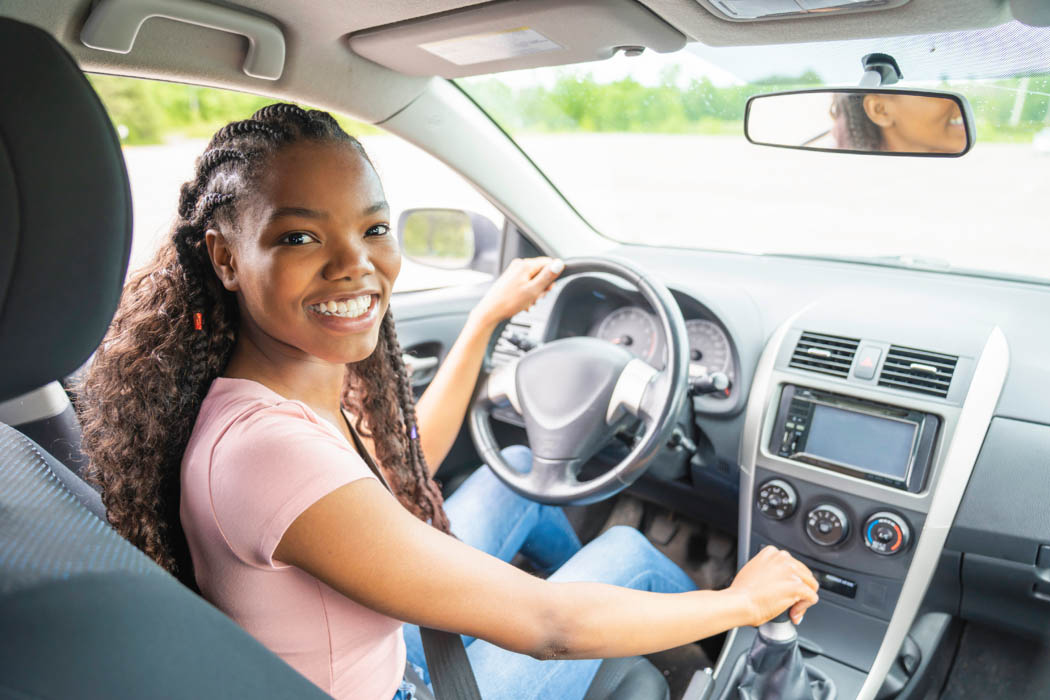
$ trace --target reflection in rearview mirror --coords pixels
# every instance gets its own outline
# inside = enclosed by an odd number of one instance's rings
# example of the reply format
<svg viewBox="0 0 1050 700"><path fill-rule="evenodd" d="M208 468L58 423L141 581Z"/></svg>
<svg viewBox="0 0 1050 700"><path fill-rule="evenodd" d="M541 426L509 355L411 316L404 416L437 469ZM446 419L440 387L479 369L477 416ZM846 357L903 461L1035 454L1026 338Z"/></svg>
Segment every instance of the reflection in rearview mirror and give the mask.
<svg viewBox="0 0 1050 700"><path fill-rule="evenodd" d="M974 140L973 120L968 105L962 96L945 92L850 88L833 90L812 90L754 96L748 101L745 122L745 134L752 143L800 149L842 151L888 155L960 156L969 150Z"/></svg>

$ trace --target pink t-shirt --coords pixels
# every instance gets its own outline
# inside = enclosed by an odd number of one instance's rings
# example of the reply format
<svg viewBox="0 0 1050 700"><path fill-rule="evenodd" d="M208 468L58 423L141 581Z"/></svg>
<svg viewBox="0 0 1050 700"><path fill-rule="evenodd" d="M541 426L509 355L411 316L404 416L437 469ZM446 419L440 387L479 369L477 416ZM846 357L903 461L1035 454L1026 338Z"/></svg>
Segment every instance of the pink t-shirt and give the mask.
<svg viewBox="0 0 1050 700"><path fill-rule="evenodd" d="M232 618L254 637L335 698L390 699L396 692L403 674L406 655L401 623L359 604L301 570L273 559L273 552L290 524L307 508L332 491L357 479L376 477L342 434L300 401L288 400L259 383L245 379L219 378L213 382L199 412L181 467L181 521L188 541L198 585L204 597Z"/></svg>

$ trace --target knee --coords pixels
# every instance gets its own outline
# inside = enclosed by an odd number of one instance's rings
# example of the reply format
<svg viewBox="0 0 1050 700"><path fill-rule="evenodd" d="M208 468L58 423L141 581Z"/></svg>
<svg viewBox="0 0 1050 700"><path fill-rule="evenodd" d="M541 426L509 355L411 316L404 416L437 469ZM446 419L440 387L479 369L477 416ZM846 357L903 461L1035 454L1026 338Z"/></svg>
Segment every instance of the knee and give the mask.
<svg viewBox="0 0 1050 700"><path fill-rule="evenodd" d="M510 467L519 472L524 473L528 472L531 468L532 462L532 454L530 449L523 445L511 445L501 450L501 455Z"/></svg>
<svg viewBox="0 0 1050 700"><path fill-rule="evenodd" d="M619 556L631 556L651 551L653 547L649 541L640 531L633 527L622 525L618 525L610 528L596 539L595 543L600 542L603 547L607 547L613 551Z"/></svg>

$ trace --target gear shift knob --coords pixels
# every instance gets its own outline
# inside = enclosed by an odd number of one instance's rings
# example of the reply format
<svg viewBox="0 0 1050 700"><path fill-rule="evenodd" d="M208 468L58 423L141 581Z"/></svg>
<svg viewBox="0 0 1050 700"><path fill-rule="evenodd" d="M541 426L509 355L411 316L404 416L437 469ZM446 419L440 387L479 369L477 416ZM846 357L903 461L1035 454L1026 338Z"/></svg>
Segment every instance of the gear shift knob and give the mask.
<svg viewBox="0 0 1050 700"><path fill-rule="evenodd" d="M778 616L762 624L758 629L758 634L764 639L773 642L777 642L786 643L795 641L798 635L794 624L790 619L788 610L786 610Z"/></svg>

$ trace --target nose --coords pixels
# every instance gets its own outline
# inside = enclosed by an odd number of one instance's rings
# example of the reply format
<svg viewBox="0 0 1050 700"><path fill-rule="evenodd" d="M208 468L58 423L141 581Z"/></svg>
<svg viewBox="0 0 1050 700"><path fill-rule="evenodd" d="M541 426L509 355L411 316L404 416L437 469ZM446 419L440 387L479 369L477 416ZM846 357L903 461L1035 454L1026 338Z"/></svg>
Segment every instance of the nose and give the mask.
<svg viewBox="0 0 1050 700"><path fill-rule="evenodd" d="M322 274L325 279L331 281L342 279L357 280L375 272L375 267L371 259L368 248L358 236L348 235L332 241L328 245L329 255L322 270Z"/></svg>

